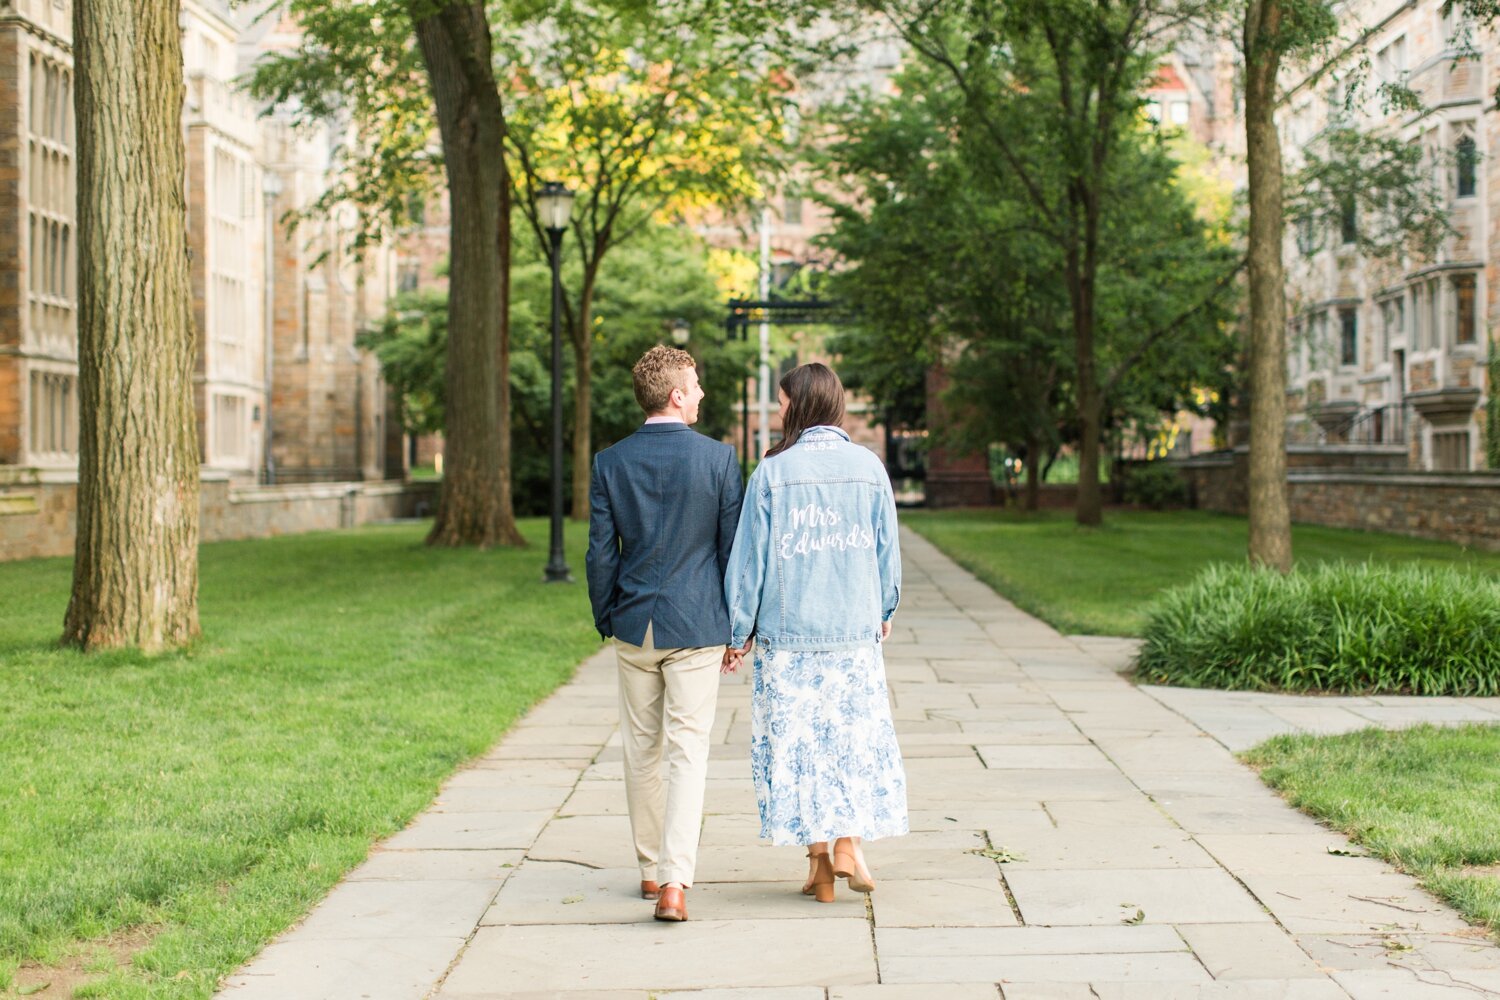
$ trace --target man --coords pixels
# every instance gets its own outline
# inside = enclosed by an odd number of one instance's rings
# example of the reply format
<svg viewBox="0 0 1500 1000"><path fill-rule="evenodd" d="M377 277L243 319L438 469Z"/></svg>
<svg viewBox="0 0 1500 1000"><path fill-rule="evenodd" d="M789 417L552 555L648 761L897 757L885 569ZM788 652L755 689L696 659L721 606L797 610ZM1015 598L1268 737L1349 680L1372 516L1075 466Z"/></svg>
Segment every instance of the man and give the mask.
<svg viewBox="0 0 1500 1000"><path fill-rule="evenodd" d="M700 830L709 748L720 670L730 658L724 642L731 631L722 583L738 521L743 487L733 448L693 432L703 394L691 354L659 345L646 352L633 369L634 392L647 420L634 434L594 457L587 576L595 623L602 638L613 638L617 654L627 803L640 870L642 898L656 899L656 920L686 920L685 892L692 886Z"/></svg>

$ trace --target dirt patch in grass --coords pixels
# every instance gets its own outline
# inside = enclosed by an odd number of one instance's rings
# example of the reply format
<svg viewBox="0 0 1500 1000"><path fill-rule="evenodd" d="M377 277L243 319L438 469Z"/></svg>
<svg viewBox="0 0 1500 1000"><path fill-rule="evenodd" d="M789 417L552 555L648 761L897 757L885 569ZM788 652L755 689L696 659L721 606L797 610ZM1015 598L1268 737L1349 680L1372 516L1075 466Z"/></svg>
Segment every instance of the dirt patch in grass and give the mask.
<svg viewBox="0 0 1500 1000"><path fill-rule="evenodd" d="M26 997L36 1000L72 1000L75 990L106 974L129 964L135 954L145 949L155 937L157 928L133 928L118 932L104 939L77 945L75 952L56 964L23 963L16 971L12 985L3 995Z"/></svg>
<svg viewBox="0 0 1500 1000"><path fill-rule="evenodd" d="M1500 864L1480 866L1467 866L1462 869L1464 875L1486 877L1500 879Z"/></svg>

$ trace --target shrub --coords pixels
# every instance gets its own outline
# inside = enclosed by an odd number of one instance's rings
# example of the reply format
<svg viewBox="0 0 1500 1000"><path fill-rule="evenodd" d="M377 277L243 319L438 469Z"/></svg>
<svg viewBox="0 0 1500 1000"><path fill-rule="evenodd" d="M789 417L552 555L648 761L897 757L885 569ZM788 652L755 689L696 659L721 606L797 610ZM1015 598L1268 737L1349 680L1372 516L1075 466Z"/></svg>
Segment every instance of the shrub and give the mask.
<svg viewBox="0 0 1500 1000"><path fill-rule="evenodd" d="M1202 572L1192 583L1166 591L1150 608L1136 665L1139 681L1183 686L1232 689L1475 696L1500 694L1500 579L1477 572L1372 564L1331 563L1287 574L1241 565L1215 565Z"/></svg>
<svg viewBox="0 0 1500 1000"><path fill-rule="evenodd" d="M1189 489L1186 480L1176 467L1160 461L1154 461L1129 465L1124 472L1123 497L1125 502L1143 505L1155 509L1185 506L1189 499Z"/></svg>

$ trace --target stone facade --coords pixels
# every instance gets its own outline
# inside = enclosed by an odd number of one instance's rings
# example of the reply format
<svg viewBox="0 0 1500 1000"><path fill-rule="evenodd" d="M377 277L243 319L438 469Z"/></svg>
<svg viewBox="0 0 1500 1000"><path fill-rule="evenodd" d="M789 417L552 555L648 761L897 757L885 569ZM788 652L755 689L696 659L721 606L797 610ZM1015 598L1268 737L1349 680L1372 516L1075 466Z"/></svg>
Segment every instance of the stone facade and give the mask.
<svg viewBox="0 0 1500 1000"><path fill-rule="evenodd" d="M436 483L328 483L281 486L238 485L227 473L205 472L201 486L201 537L206 542L263 537L347 528L380 521L431 514L436 501ZM67 473L0 466L0 561L72 555L76 525L76 479Z"/></svg>
<svg viewBox="0 0 1500 1000"><path fill-rule="evenodd" d="M376 247L357 263L344 252L351 220L342 217L289 230L285 213L305 208L323 194L337 165L332 131L294 132L285 118L263 112L233 85L264 54L297 45L296 25L286 19L254 18L220 0L184 0L181 22L187 99L183 117L194 321L197 335L195 396L202 466L243 483L267 479L293 480L380 479L403 473L401 448L388 448L385 394L375 359L355 346L357 333L381 314L397 278L389 247ZM0 464L59 471L77 468L76 246L71 81L71 8L65 0L15 0L0 15Z"/></svg>
<svg viewBox="0 0 1500 1000"><path fill-rule="evenodd" d="M0 464L24 463L47 469L67 469L76 464L77 420L76 267L76 212L73 194L75 133L72 108L71 5L50 0L16 0L0 9Z"/></svg>
<svg viewBox="0 0 1500 1000"><path fill-rule="evenodd" d="M1346 114L1353 125L1386 128L1420 147L1455 232L1431 258L1411 255L1387 264L1361 254L1356 240L1364 221L1355 214L1323 225L1288 226L1288 368L1293 440L1338 442L1355 440L1406 445L1416 469L1460 471L1484 467L1485 364L1500 333L1500 118L1486 111L1500 77L1500 38L1493 29L1474 33L1478 60L1459 59L1459 41L1465 29L1459 14L1444 14L1442 0L1420 0L1398 6L1362 0L1340 7L1346 35L1361 40L1332 67L1310 66L1305 80L1288 79L1288 108L1280 119L1288 171L1296 170L1302 150L1313 146ZM1387 110L1373 89L1384 82L1404 82L1421 95L1426 110L1419 113ZM1345 88L1362 58L1373 70L1353 108L1346 109Z"/></svg>

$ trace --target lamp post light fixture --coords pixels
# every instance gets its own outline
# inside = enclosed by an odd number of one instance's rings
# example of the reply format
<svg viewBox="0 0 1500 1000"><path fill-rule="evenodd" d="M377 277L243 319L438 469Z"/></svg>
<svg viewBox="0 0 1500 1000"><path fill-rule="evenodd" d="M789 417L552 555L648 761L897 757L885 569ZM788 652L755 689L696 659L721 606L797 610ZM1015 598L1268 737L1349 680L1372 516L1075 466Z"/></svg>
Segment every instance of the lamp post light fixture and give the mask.
<svg viewBox="0 0 1500 1000"><path fill-rule="evenodd" d="M670 332L672 341L679 347L685 346L689 341L691 333L691 327L687 320L678 317L670 323Z"/></svg>
<svg viewBox="0 0 1500 1000"><path fill-rule="evenodd" d="M552 420L550 557L544 573L544 582L572 582L573 578L566 563L563 545L563 443L561 378L562 358L560 323L562 310L562 287L560 277L560 257L562 241L570 219L573 194L560 182L544 182L536 200L539 221L549 236L552 289L551 320L551 412Z"/></svg>

